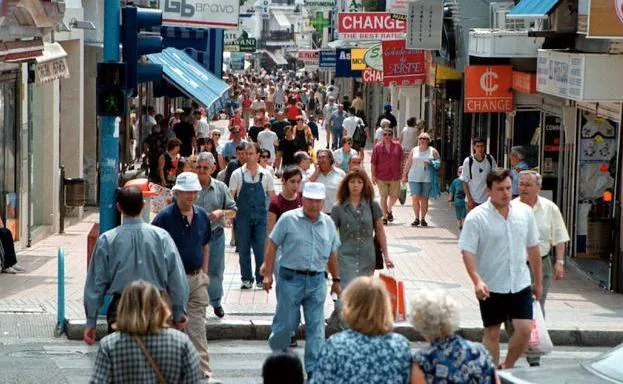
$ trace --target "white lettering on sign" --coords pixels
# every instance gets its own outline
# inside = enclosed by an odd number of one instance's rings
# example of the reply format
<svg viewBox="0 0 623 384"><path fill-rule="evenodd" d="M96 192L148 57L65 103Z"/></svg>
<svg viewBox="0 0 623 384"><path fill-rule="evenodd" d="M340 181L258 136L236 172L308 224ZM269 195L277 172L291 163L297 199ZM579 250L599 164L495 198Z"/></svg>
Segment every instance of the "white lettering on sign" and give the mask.
<svg viewBox="0 0 623 384"><path fill-rule="evenodd" d="M160 0L160 8L163 12L163 25L172 26L194 27L209 26L224 28L238 28L238 23L240 4L239 0L220 0L200 1L178 0Z"/></svg>
<svg viewBox="0 0 623 384"><path fill-rule="evenodd" d="M395 18L388 12L347 12L338 14L337 30L340 38L352 40L390 40L403 39L407 30L406 21Z"/></svg>
<svg viewBox="0 0 623 384"><path fill-rule="evenodd" d="M366 68L362 73L362 78L363 82L368 83L382 83L383 81L383 72L381 71L375 70L371 68Z"/></svg>
<svg viewBox="0 0 623 384"><path fill-rule="evenodd" d="M485 98L481 99L473 98L468 100L467 101L467 110L471 112L505 112L513 110L513 103L512 99L491 99Z"/></svg>

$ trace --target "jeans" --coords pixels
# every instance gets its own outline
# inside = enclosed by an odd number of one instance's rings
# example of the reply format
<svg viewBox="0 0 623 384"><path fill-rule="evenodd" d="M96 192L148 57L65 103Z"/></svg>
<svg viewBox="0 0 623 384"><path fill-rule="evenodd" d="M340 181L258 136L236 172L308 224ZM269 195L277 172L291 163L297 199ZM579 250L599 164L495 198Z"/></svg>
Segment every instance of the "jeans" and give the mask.
<svg viewBox="0 0 623 384"><path fill-rule="evenodd" d="M304 360L305 364L305 369L308 373L313 371L321 349L324 343L325 328L324 321L324 305L326 294L326 286L323 272L313 276L300 275L281 267L278 272L279 277L276 284L277 304L276 310L273 320L271 334L268 341L270 348L274 351L283 351L287 350L292 332L298 327L300 306L302 306L305 322L305 331L306 339Z"/></svg>
<svg viewBox="0 0 623 384"><path fill-rule="evenodd" d="M209 279L208 292L210 300L210 304L213 308L217 308L221 307L221 299L223 296L223 277L225 266L225 240L224 231L220 231L219 235L213 235L210 241L209 246L210 255L209 256L209 273L208 275Z"/></svg>
<svg viewBox="0 0 623 384"><path fill-rule="evenodd" d="M239 217L236 222L236 241L239 252L239 259L242 281L254 281L251 259L251 248L255 257L255 281L262 282L263 278L260 273L259 270L263 262L263 257L265 241L266 227L266 220L258 219L247 219Z"/></svg>
<svg viewBox="0 0 623 384"><path fill-rule="evenodd" d="M332 129L332 149L335 150L341 147L342 145L342 141L343 129Z"/></svg>

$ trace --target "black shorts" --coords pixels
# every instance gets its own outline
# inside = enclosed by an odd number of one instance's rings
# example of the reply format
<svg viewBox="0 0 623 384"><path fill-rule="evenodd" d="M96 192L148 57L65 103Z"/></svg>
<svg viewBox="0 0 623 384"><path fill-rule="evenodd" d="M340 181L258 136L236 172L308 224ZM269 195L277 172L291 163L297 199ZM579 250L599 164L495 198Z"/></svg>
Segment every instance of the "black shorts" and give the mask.
<svg viewBox="0 0 623 384"><path fill-rule="evenodd" d="M533 301L531 288L530 286L516 293L509 293L503 294L490 292L490 296L485 300L479 300L480 312L484 327L488 327L501 324L509 319L523 319L532 320L533 316L532 309L532 301Z"/></svg>

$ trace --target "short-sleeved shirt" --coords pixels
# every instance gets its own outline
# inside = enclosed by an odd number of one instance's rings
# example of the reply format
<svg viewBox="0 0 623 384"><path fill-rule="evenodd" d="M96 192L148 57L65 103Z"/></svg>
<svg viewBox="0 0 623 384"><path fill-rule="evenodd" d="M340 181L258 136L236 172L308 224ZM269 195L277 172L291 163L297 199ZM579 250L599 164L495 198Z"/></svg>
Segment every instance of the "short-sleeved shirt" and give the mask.
<svg viewBox="0 0 623 384"><path fill-rule="evenodd" d="M293 200L289 200L285 198L282 194L279 194L273 197L272 196L269 206L269 212L275 214L278 221L282 214L288 211L298 208L302 206L302 199L300 194L297 194L297 197Z"/></svg>
<svg viewBox="0 0 623 384"><path fill-rule="evenodd" d="M276 224L269 237L272 242L277 245L281 252L280 266L296 270L306 270L318 272L324 272L329 258L332 252L336 252L340 244L335 225L330 217L322 212L313 223L305 214L302 208L297 208L283 214Z"/></svg>
<svg viewBox="0 0 623 384"><path fill-rule="evenodd" d="M537 202L533 208L533 212L536 220L539 232L539 246L541 256L546 256L553 246L570 241L569 235L565 224L559 209L555 203L543 197L537 196Z"/></svg>
<svg viewBox="0 0 623 384"><path fill-rule="evenodd" d="M406 126L399 133L399 139L401 140L401 144L404 152L408 152L415 147L418 143L418 138L420 131L417 127L410 127Z"/></svg>
<svg viewBox="0 0 623 384"><path fill-rule="evenodd" d="M539 245L539 239L538 228L531 207L519 201L512 201L509 205L508 215L506 219L501 215L489 199L487 202L475 208L468 213L459 240L459 249L474 254L476 259L477 270L483 280L487 284L489 291L502 294L519 292L532 284L527 263L527 248Z"/></svg>
<svg viewBox="0 0 623 384"><path fill-rule="evenodd" d="M409 381L412 359L409 342L404 336L391 332L386 334L372 336L363 334L353 330L346 330L330 337L323 346L320 352L311 383L336 383L345 384L378 383L407 384Z"/></svg>
<svg viewBox="0 0 623 384"><path fill-rule="evenodd" d="M232 140L228 140L223 147L221 154L226 160L231 159L236 157L236 147L241 143L248 143L244 140L241 140L237 143Z"/></svg>
<svg viewBox="0 0 623 384"><path fill-rule="evenodd" d="M437 384L446 383L476 383L491 384L495 383L495 377L493 360L483 345L465 340L456 334L452 336L441 340L433 340L430 346L417 351L413 357L414 363L418 365L425 375L427 383Z"/></svg>
<svg viewBox="0 0 623 384"><path fill-rule="evenodd" d="M231 195L226 184L211 177L209 185L203 187L202 191L199 192L196 203L208 213L210 213L216 210L236 210L236 204ZM217 221L211 224L212 231L225 227L225 220L223 216Z"/></svg>
<svg viewBox="0 0 623 384"><path fill-rule="evenodd" d="M349 172L349 162L352 157L358 154L357 151L351 148L349 152L345 153L342 147L333 152L333 154L336 166L337 166L345 172Z"/></svg>
<svg viewBox="0 0 623 384"><path fill-rule="evenodd" d="M456 203L465 203L465 193L463 187L463 183L459 177L457 177L452 181L449 192L453 197L453 201Z"/></svg>
<svg viewBox="0 0 623 384"><path fill-rule="evenodd" d="M389 150L386 149L383 142L376 144L372 153L371 162L375 167L375 173L374 177L381 181L396 181L401 179L401 164L403 153L402 148L400 144L392 141Z"/></svg>
<svg viewBox="0 0 623 384"><path fill-rule="evenodd" d="M281 154L282 158L282 165L284 166L291 165L295 164L294 158L294 154L300 150L307 151L306 146L302 146L300 143L293 139L293 140L288 139L284 139L279 141L279 147L278 149Z"/></svg>
<svg viewBox="0 0 623 384"><path fill-rule="evenodd" d="M264 130L259 133L257 137L257 141L261 148L270 151L271 160L275 160L275 143L278 142L278 137L276 133L270 130Z"/></svg>
<svg viewBox="0 0 623 384"><path fill-rule="evenodd" d="M204 246L209 243L211 236L211 227L208 215L203 208L193 205L193 216L192 223L189 224L186 218L181 212L177 204L173 203L162 209L154 219L152 224L165 229L172 237L176 245L183 263L186 273L194 272L202 268L203 264L203 254Z"/></svg>
<svg viewBox="0 0 623 384"><path fill-rule="evenodd" d="M495 160L491 157L492 163L491 165L486 155L482 161L478 161L474 156L472 164L471 171L470 173L470 155L463 161L463 171L461 177L461 181L468 183L470 193L474 201L479 204L484 203L488 198L486 187L486 177L491 170L497 166Z"/></svg>
<svg viewBox="0 0 623 384"><path fill-rule="evenodd" d="M348 136L351 139L357 127L361 124L363 124L363 121L358 117L353 115L349 115L348 117L344 119L342 125L344 129L344 136Z"/></svg>

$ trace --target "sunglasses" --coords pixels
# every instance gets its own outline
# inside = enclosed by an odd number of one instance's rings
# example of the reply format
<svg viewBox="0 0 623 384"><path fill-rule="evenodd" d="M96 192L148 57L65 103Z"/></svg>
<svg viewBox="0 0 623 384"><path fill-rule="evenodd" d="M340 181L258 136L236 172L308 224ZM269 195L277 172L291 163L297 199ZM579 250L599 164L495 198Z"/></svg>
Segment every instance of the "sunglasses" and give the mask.
<svg viewBox="0 0 623 384"><path fill-rule="evenodd" d="M383 136L393 136L393 134L389 133L383 133Z"/></svg>
<svg viewBox="0 0 623 384"><path fill-rule="evenodd" d="M211 168L208 166L196 166L196 169L201 170L208 170Z"/></svg>
<svg viewBox="0 0 623 384"><path fill-rule="evenodd" d="M270 157L270 155L261 155L260 158L267 159L271 158Z"/></svg>
<svg viewBox="0 0 623 384"><path fill-rule="evenodd" d="M219 136L220 138L221 134L219 133L214 133L213 136Z"/></svg>

